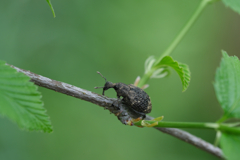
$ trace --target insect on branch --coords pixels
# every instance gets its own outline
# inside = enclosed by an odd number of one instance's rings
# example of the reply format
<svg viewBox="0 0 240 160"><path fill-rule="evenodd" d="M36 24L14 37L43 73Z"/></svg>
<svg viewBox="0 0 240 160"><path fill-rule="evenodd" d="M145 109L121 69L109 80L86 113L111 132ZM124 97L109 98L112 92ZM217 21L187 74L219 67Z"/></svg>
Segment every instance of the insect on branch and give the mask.
<svg viewBox="0 0 240 160"><path fill-rule="evenodd" d="M84 100L105 108L109 110L110 112L115 114L122 123L126 122L126 118L136 118L136 116L140 116L133 113L121 102L120 101L119 105L114 105L114 102L118 99L110 98L97 94L87 90L85 90L69 84L51 79L22 69L16 67L12 65L10 65L11 67L15 69L19 72L21 72L30 77L32 82L39 86L53 90L70 96ZM164 133L166 133L175 137L190 144L210 153L220 158L224 159L223 155L222 150L203 140L185 131L179 129L171 128L154 128ZM146 116L145 120L152 120L153 118L154 117Z"/></svg>

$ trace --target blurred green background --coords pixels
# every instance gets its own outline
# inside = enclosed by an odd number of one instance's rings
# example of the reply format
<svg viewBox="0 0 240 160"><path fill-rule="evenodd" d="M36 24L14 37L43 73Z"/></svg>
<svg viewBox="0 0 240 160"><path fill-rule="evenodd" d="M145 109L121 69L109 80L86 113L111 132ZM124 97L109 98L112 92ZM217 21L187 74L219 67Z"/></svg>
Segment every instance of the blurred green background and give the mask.
<svg viewBox="0 0 240 160"><path fill-rule="evenodd" d="M150 1L140 0L73 0L69 1L57 0L51 0L56 13L56 18L53 18L51 11L45 0L37 1L24 0L18 1L14 0L0 1L0 58L8 63L50 78L68 83L100 94L102 90L94 90L94 87L103 85L104 81L95 71L100 71L108 80L114 82L133 83L136 77L143 74L144 61L151 55L159 56L166 48L186 22L199 4L200 0L191 1L187 0L154 0ZM60 160L95 159L133 160L158 159L171 160L180 159L187 160L218 159L213 156L173 137L157 131L153 129L124 126L112 115L99 106L43 88L38 88L42 94L44 103L53 125L54 132L50 134L37 132L29 132L21 130L7 118L0 118L0 160L41 160L56 159ZM214 75L220 61L222 48L230 54L240 56L240 16L219 2L208 6L180 44L172 54L173 58L190 66L192 78L188 90L183 93L180 79L173 70L170 76L164 79L153 79L149 81L150 86L146 91L151 97L153 108L151 115L155 117L165 115L165 121L180 121L213 122L220 118L222 112L216 99L213 87ZM190 129L188 131L212 143L215 136L215 131ZM105 94L110 97L116 97L116 93L111 89Z"/></svg>

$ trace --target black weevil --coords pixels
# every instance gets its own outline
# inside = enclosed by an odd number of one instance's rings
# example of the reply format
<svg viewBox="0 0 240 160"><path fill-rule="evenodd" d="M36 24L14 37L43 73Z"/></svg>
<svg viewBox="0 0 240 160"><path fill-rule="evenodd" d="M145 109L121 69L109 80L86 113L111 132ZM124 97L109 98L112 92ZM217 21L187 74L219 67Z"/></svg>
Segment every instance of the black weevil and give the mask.
<svg viewBox="0 0 240 160"><path fill-rule="evenodd" d="M122 95L122 98L123 96L122 102L128 106L129 108L138 113L142 115L144 120L144 118L147 116L144 114L150 113L152 109L152 105L150 99L150 98L147 93L140 88L131 84L127 85L123 83L114 83L107 81L105 77L99 72L96 73L100 74L105 80L105 84L104 87L95 87L95 89L99 88L103 88L103 92L102 95L104 95L105 90L109 90L107 89L112 88L117 92L118 101Z"/></svg>

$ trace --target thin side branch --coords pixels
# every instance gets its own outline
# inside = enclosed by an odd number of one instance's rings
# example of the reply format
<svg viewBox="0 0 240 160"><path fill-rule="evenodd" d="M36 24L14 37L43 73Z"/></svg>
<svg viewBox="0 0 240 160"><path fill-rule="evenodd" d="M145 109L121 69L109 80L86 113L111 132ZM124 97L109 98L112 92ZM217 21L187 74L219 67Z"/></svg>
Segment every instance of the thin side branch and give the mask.
<svg viewBox="0 0 240 160"><path fill-rule="evenodd" d="M92 92L87 90L82 89L72 85L62 82L57 81L25 70L18 68L14 66L10 65L11 67L16 69L19 72L21 72L30 77L32 82L39 86L53 90L67 95L87 101L95 104L99 106L103 107L116 115L121 122L126 124L126 123L130 116L130 118L132 118L137 115L135 115L130 113L126 106L120 102L122 107L117 107L113 105L116 101L116 99L106 97ZM179 129L171 128L154 128L164 133L165 133L169 134L179 139L197 147L214 155L222 159L224 159L224 157L221 149L185 131ZM147 115L146 120L151 120L154 118Z"/></svg>

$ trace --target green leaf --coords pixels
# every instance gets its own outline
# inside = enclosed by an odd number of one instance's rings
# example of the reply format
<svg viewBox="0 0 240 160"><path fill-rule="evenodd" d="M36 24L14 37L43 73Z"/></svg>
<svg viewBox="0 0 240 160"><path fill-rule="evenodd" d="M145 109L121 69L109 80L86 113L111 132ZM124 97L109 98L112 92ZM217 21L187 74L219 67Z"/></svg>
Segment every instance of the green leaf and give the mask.
<svg viewBox="0 0 240 160"><path fill-rule="evenodd" d="M56 17L53 7L50 0L46 0L50 7L53 14L54 18Z"/></svg>
<svg viewBox="0 0 240 160"><path fill-rule="evenodd" d="M43 103L41 100L41 94L37 90L37 86L30 82L29 83L30 78L22 73L18 72L14 69L7 65L2 61L0 61L0 114L6 116L18 124L22 128L29 130L42 130L45 132L52 132L52 127L49 118L46 113L46 111L43 107Z"/></svg>
<svg viewBox="0 0 240 160"><path fill-rule="evenodd" d="M184 64L178 62L173 60L172 57L168 56L166 56L155 66L159 68L161 67L168 66L169 66L173 68L178 74L182 82L183 89L181 90L184 91L185 91L189 85L190 79L190 71L188 65Z"/></svg>
<svg viewBox="0 0 240 160"><path fill-rule="evenodd" d="M240 136L238 135L224 133L223 132L220 140L220 144L224 154L227 160L239 160L240 158L240 154L239 150L240 148Z"/></svg>
<svg viewBox="0 0 240 160"><path fill-rule="evenodd" d="M220 66L217 70L216 73L214 86L217 97L218 100L222 107L224 111L224 115L225 119L230 118L240 118L240 63L239 59L235 56L228 56L228 54L224 51L222 51L222 55L223 55Z"/></svg>
<svg viewBox="0 0 240 160"><path fill-rule="evenodd" d="M233 10L240 14L240 1L238 0L222 0L225 5L229 7Z"/></svg>

